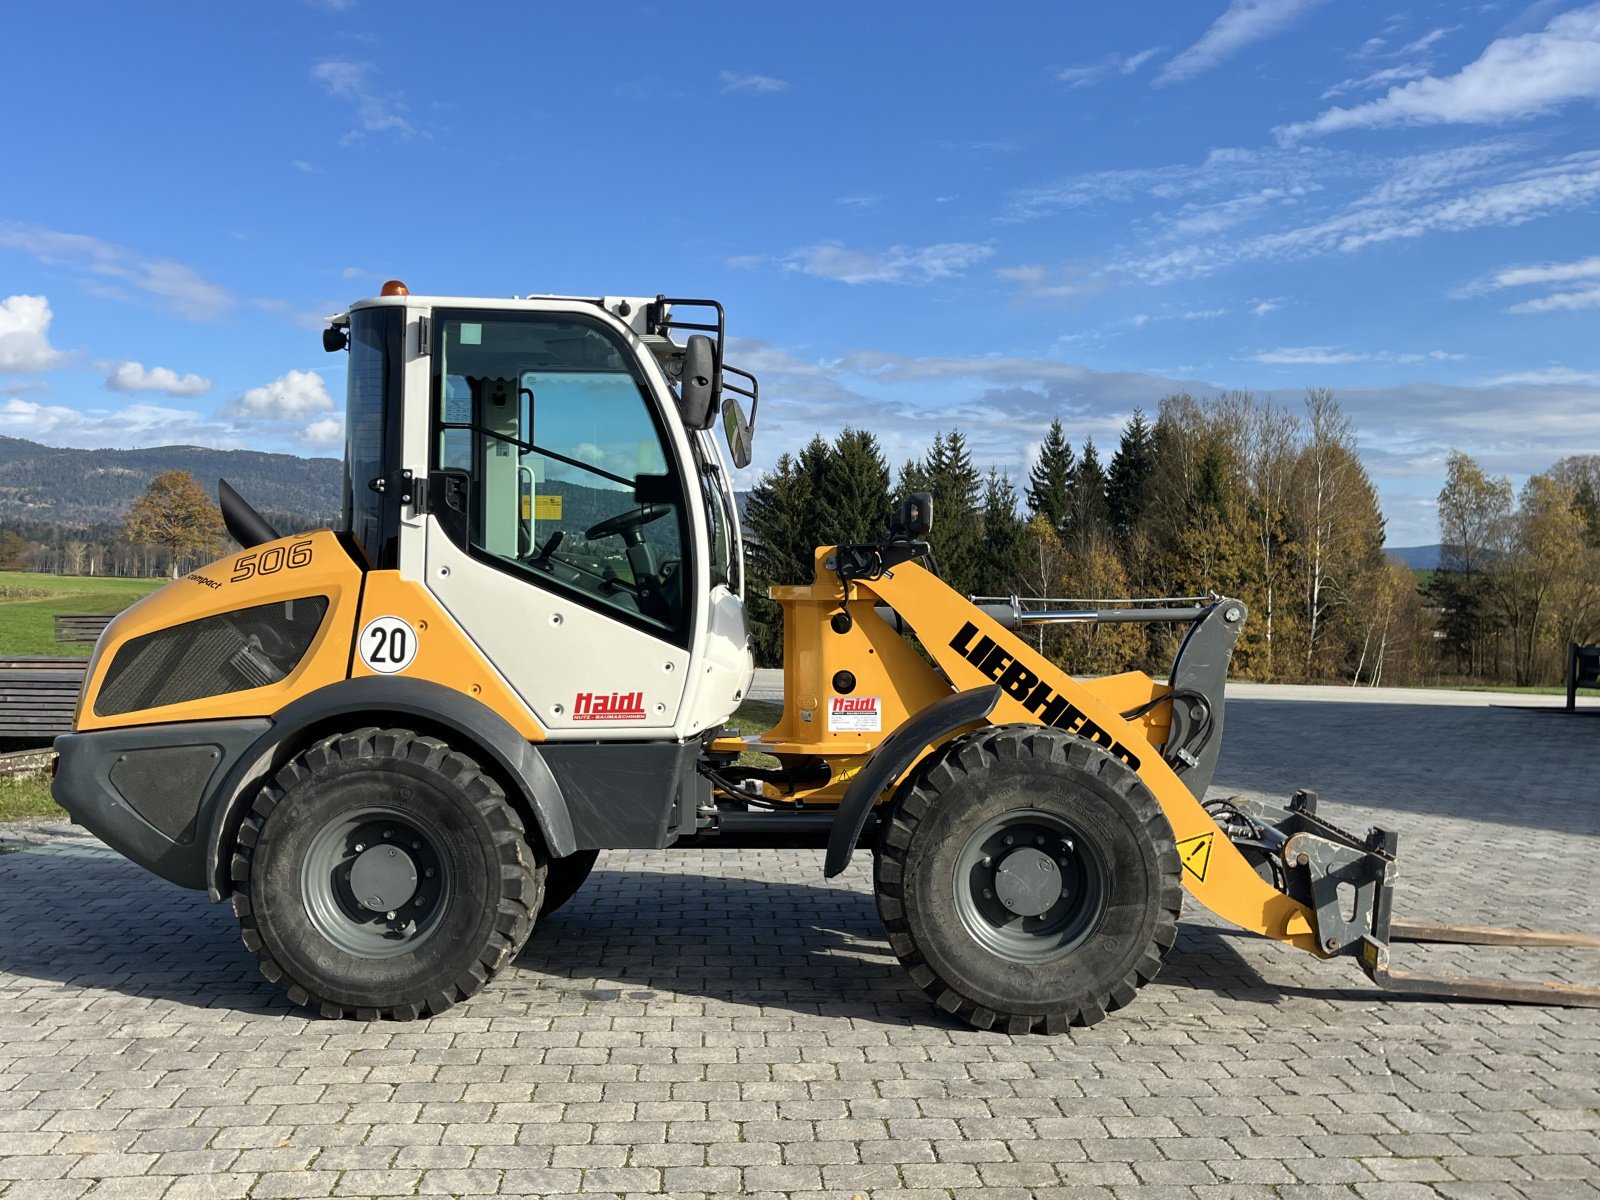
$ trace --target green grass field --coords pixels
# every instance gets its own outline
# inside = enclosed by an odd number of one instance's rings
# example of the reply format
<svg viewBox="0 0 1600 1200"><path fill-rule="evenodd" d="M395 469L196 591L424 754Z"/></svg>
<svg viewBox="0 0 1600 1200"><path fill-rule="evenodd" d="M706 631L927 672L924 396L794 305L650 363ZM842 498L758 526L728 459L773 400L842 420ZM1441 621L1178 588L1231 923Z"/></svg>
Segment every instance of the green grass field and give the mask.
<svg viewBox="0 0 1600 1200"><path fill-rule="evenodd" d="M40 775L21 778L0 778L0 824L44 818L65 819L67 814L56 805L51 797L48 777Z"/></svg>
<svg viewBox="0 0 1600 1200"><path fill-rule="evenodd" d="M60 645L54 638L53 619L58 614L109 614L118 612L160 587L165 580L62 576L17 572L0 572L0 657L43 656L87 656L93 648L87 645Z"/></svg>

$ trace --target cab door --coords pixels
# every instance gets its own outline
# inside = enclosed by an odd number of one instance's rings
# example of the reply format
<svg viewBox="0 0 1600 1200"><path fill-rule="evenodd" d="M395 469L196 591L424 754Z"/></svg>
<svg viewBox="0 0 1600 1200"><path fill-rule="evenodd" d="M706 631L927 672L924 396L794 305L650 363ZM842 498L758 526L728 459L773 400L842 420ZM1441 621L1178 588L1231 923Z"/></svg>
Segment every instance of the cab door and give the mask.
<svg viewBox="0 0 1600 1200"><path fill-rule="evenodd" d="M622 336L597 317L555 312L436 310L433 326L433 417L426 555L428 587L556 738L630 738L674 725L684 698L696 612L694 542L682 481L688 476L632 350Z"/></svg>

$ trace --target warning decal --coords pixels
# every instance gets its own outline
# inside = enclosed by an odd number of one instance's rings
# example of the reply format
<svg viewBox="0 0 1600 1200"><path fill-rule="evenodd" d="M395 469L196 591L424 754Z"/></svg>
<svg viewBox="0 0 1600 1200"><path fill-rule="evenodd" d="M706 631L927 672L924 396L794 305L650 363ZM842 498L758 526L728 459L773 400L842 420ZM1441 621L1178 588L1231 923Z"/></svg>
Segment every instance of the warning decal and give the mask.
<svg viewBox="0 0 1600 1200"><path fill-rule="evenodd" d="M561 520L563 516L563 494L547 494L538 495L535 500L535 519L540 520Z"/></svg>
<svg viewBox="0 0 1600 1200"><path fill-rule="evenodd" d="M1201 882L1205 881L1214 837L1214 833L1208 833L1176 842L1182 868Z"/></svg>

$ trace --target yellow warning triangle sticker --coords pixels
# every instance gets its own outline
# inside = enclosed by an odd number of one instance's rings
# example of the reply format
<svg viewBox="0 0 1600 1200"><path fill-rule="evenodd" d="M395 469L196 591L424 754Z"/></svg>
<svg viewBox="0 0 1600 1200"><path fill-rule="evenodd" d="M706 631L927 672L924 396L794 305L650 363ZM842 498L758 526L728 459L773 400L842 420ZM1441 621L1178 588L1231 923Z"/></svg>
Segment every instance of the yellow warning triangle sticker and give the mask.
<svg viewBox="0 0 1600 1200"><path fill-rule="evenodd" d="M1176 842L1182 868L1203 883L1207 873L1215 833L1208 833Z"/></svg>

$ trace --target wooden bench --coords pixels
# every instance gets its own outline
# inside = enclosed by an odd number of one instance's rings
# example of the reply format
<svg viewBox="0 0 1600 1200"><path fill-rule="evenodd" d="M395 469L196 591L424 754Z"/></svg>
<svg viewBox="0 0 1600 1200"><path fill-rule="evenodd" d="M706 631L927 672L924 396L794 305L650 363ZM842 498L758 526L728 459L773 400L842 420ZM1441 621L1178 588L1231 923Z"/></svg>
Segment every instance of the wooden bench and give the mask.
<svg viewBox="0 0 1600 1200"><path fill-rule="evenodd" d="M94 644L115 614L59 614L54 617L54 633L56 641L61 644Z"/></svg>
<svg viewBox="0 0 1600 1200"><path fill-rule="evenodd" d="M83 658L0 658L0 737L46 742L59 734L71 731L73 715L88 664Z"/></svg>
<svg viewBox="0 0 1600 1200"><path fill-rule="evenodd" d="M1569 647L1566 681L1566 707L1568 711L1576 711L1576 688L1581 687L1600 688L1600 645L1580 645L1572 642Z"/></svg>

